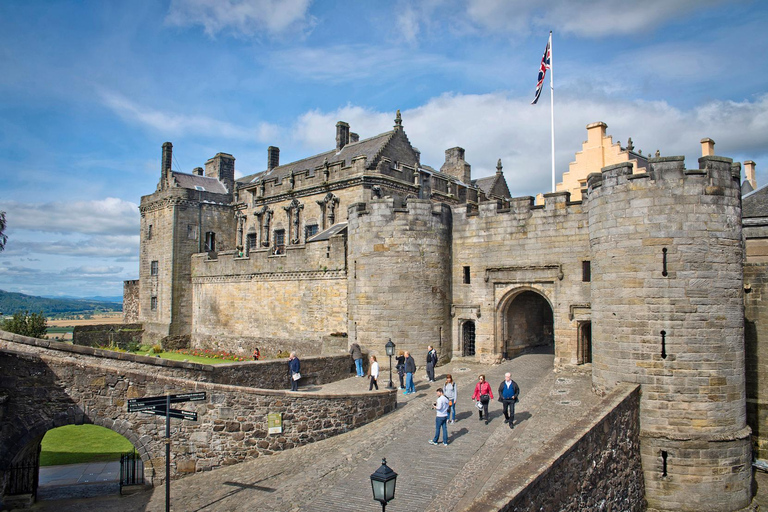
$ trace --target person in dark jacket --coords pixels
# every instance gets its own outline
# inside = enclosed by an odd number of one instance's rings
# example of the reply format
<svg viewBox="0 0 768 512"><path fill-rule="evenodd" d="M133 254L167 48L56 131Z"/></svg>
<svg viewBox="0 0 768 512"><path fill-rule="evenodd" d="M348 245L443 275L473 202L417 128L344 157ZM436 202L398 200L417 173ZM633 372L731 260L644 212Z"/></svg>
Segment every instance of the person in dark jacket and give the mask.
<svg viewBox="0 0 768 512"><path fill-rule="evenodd" d="M291 391L298 391L298 381L300 378L300 362L295 352L291 352L289 359L289 372L291 383Z"/></svg>
<svg viewBox="0 0 768 512"><path fill-rule="evenodd" d="M499 400L502 402L505 419L511 429L515 428L514 427L515 404L518 400L519 396L519 388L516 382L511 379L511 373L505 373L505 380L500 385L498 391Z"/></svg>
<svg viewBox="0 0 768 512"><path fill-rule="evenodd" d="M405 358L404 351L400 350L396 359L397 363L396 364L396 368L398 375L400 383L399 390L405 390L404 377L405 379Z"/></svg>
<svg viewBox="0 0 768 512"><path fill-rule="evenodd" d="M355 363L357 375L359 377L364 377L363 364L363 356L362 351L358 343L351 343L350 351L349 351Z"/></svg>
<svg viewBox="0 0 768 512"><path fill-rule="evenodd" d="M429 383L430 382L435 382L435 378L434 369L437 362L437 356L436 352L432 346L428 346L428 351L426 359L426 370Z"/></svg>
<svg viewBox="0 0 768 512"><path fill-rule="evenodd" d="M404 352L405 358L405 364L406 384L406 388L403 394L407 395L415 392L415 387L413 381L413 374L415 373L416 369L415 361L408 351Z"/></svg>

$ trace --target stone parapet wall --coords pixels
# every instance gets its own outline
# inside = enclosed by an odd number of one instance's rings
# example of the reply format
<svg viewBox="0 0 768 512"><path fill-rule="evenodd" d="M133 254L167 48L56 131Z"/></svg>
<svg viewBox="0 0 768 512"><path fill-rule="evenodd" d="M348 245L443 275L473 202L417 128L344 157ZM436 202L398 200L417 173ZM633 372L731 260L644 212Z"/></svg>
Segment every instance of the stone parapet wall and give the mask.
<svg viewBox="0 0 768 512"><path fill-rule="evenodd" d="M4 389L14 389L13 393L3 393L0 429L4 434L0 447L0 473L5 473L9 465L35 450L46 430L68 424L93 423L116 431L131 441L145 462L145 472L149 478L164 479L164 419L150 415L127 412L127 399L140 397L206 391L206 401L178 404L178 408L198 413L198 421L173 420L172 459L172 477L227 465L316 441L345 432L374 420L393 410L396 405L396 393L392 391L334 394L280 391L202 382L169 376L165 368L119 361L126 366L104 365L104 358L77 352L92 350L81 347L77 350L28 350L36 344L8 342L5 332L0 347L0 379ZM282 431L278 434L268 434L267 413L282 413Z"/></svg>
<svg viewBox="0 0 768 512"><path fill-rule="evenodd" d="M745 348L747 421L752 430L752 439L755 458L768 460L768 263L747 263L744 267L744 282L745 290L750 290L745 295Z"/></svg>
<svg viewBox="0 0 768 512"><path fill-rule="evenodd" d="M606 510L639 512L645 510L643 477L640 458L639 386L627 384L619 387L607 398L606 403L568 430L571 435L559 446L546 446L509 477L510 489L493 504L484 503L469 510L495 510L521 512L556 511L571 512ZM521 482L514 481L515 476L527 475L526 480Z"/></svg>
<svg viewBox="0 0 768 512"><path fill-rule="evenodd" d="M68 344L51 340L31 338L0 331L0 349L17 350L39 354L56 352L76 365L96 360L105 367L135 371L159 372L163 375L194 380L200 382L207 382L245 386L263 389L287 389L291 386L288 377L288 359L281 359L207 365L132 354ZM354 364L349 353L309 357L300 357L302 378L299 385L330 383L354 375Z"/></svg>
<svg viewBox="0 0 768 512"><path fill-rule="evenodd" d="M111 324L85 325L75 326L73 332L73 343L76 345L93 347L106 346L113 346L125 349L132 343L142 343L143 327L141 323L128 324L124 323L122 324Z"/></svg>

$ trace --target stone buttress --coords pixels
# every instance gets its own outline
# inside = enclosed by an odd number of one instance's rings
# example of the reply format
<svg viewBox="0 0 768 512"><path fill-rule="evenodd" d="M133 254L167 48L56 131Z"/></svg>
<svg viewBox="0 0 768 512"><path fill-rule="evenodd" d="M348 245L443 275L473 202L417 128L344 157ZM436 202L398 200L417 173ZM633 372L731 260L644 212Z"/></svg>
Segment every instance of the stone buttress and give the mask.
<svg viewBox="0 0 768 512"><path fill-rule="evenodd" d="M642 384L640 414L642 462L649 510L704 511L734 511L749 506L751 497L751 451L746 416L744 360L744 312L742 274L743 256L739 181L731 172L731 159L708 155L699 159L700 170L685 170L683 156L649 159L649 172L632 175L632 163L615 164L589 176L588 209L592 260L593 386L605 392L624 380Z"/></svg>

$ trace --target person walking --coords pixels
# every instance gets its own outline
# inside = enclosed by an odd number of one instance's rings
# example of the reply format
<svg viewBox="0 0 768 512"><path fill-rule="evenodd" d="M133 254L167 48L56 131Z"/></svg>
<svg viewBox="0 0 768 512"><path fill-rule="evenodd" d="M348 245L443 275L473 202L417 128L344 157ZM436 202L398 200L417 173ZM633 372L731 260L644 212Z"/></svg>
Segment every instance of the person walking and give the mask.
<svg viewBox="0 0 768 512"><path fill-rule="evenodd" d="M396 359L397 363L396 364L396 368L399 379L400 384L399 389L401 390L405 390L404 377L405 379L405 358L404 351L400 350Z"/></svg>
<svg viewBox="0 0 768 512"><path fill-rule="evenodd" d="M488 409L488 405L493 396L491 386L485 379L485 375L481 374L475 388L472 398L478 404L479 414L479 419L483 421L483 413L485 413L485 424L487 425L490 419Z"/></svg>
<svg viewBox="0 0 768 512"><path fill-rule="evenodd" d="M428 442L432 445L436 445L438 444L441 428L443 433L443 446L448 446L447 438L448 438L447 428L448 410L448 399L444 396L442 388L437 388L436 391L437 395L437 399L433 406L436 411L435 432L434 438Z"/></svg>
<svg viewBox="0 0 768 512"><path fill-rule="evenodd" d="M370 355L370 363L369 374L370 376L369 391L375 387L378 391L378 384L377 382L379 374L379 364L376 359L375 355Z"/></svg>
<svg viewBox="0 0 768 512"><path fill-rule="evenodd" d="M291 383L291 391L298 391L298 382L301 377L300 372L300 362L295 352L291 352L289 359L289 372Z"/></svg>
<svg viewBox="0 0 768 512"><path fill-rule="evenodd" d="M428 351L426 361L426 367L427 377L429 382L435 382L434 370L437 360L437 356L436 352L433 347L429 344Z"/></svg>
<svg viewBox="0 0 768 512"><path fill-rule="evenodd" d="M260 357L260 351L258 347L256 347L253 352L253 360L257 361Z"/></svg>
<svg viewBox="0 0 768 512"><path fill-rule="evenodd" d="M413 381L413 374L415 373L416 369L415 361L408 351L404 352L405 360L406 388L403 394L407 395L415 392L415 387Z"/></svg>
<svg viewBox="0 0 768 512"><path fill-rule="evenodd" d="M518 401L519 395L519 388L516 382L511 379L511 373L505 373L505 379L500 385L498 391L499 399L502 403L505 422L509 424L510 429L514 428L515 403Z"/></svg>
<svg viewBox="0 0 768 512"><path fill-rule="evenodd" d="M363 364L363 356L362 351L358 343L355 342L351 344L349 353L350 353L354 361L356 367L357 377L364 377Z"/></svg>
<svg viewBox="0 0 768 512"><path fill-rule="evenodd" d="M456 385L452 378L452 374L447 374L445 383L443 386L443 393L449 403L449 410L448 419L449 423L455 424L456 408L457 390Z"/></svg>

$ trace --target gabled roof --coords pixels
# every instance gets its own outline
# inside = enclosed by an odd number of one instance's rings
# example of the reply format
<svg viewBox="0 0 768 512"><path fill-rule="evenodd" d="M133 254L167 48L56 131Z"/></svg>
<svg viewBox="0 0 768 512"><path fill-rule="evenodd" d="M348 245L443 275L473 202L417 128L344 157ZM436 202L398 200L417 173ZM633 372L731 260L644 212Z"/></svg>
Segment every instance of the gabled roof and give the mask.
<svg viewBox="0 0 768 512"><path fill-rule="evenodd" d="M477 179L472 181L472 184L478 188L488 197L494 196L497 197L504 197L509 198L511 195L503 174L498 172L495 175Z"/></svg>
<svg viewBox="0 0 768 512"><path fill-rule="evenodd" d="M240 186L245 186L263 179L282 178L291 174L307 170L313 170L324 165L327 159L328 164L343 162L348 166L355 157L365 156L367 160L367 168L374 168L378 162L380 156L396 132L392 130L358 142L347 143L340 151L333 150L322 153L300 160L276 167L270 170L257 173L237 179Z"/></svg>
<svg viewBox="0 0 768 512"><path fill-rule="evenodd" d="M181 188L211 192L223 194L227 194L228 192L225 186L216 178L209 177L172 171L171 176L178 187Z"/></svg>
<svg viewBox="0 0 768 512"><path fill-rule="evenodd" d="M742 196L742 218L768 217L768 185L765 185Z"/></svg>

